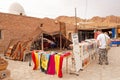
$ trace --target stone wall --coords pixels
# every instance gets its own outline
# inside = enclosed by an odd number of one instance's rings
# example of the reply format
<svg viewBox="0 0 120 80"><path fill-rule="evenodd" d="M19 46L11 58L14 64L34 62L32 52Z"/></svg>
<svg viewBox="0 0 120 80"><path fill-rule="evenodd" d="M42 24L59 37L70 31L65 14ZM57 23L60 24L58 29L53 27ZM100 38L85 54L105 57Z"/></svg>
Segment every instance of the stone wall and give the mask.
<svg viewBox="0 0 120 80"><path fill-rule="evenodd" d="M38 18L37 18L25 16L16 15L4 13L0 13L0 29L2 32L2 39L0 39L0 53L4 53L4 52L9 44L11 40L16 39L20 39L24 36L28 36L26 35L31 34L36 30L36 28L40 27L43 31L49 33L57 31L59 31L60 27L59 29L59 24L57 24L56 25L55 20L47 18L42 18L44 19Z"/></svg>

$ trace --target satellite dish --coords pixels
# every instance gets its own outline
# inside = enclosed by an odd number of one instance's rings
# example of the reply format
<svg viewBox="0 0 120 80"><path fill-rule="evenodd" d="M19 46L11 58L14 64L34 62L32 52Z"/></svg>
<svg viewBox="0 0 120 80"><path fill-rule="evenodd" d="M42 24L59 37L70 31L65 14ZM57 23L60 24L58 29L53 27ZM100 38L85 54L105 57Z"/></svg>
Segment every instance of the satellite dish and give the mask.
<svg viewBox="0 0 120 80"><path fill-rule="evenodd" d="M19 15L25 15L25 13L24 9L20 4L15 2L16 3L12 3L9 8L9 13Z"/></svg>

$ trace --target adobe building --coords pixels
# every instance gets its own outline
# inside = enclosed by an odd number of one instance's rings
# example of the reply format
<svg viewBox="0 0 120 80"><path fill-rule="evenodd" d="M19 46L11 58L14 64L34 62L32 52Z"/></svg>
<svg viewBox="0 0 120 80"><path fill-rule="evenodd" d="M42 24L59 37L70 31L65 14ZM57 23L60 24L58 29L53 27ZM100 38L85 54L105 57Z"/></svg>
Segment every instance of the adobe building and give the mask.
<svg viewBox="0 0 120 80"><path fill-rule="evenodd" d="M21 15L17 15L5 13L0 13L0 53L4 53L7 48L9 45L11 40L19 39L19 40L24 38L34 38L30 36L35 36L36 33L37 35L36 30L40 29L40 31L45 32L49 34L57 32L60 32L61 29L62 34L64 34L68 38L69 33L74 32L74 27L71 28L70 26L74 26L72 25L66 24L62 22L57 21L53 19L45 18L41 19L43 18L38 18L25 16ZM37 32L39 32L38 30ZM28 36L29 34L29 37Z"/></svg>

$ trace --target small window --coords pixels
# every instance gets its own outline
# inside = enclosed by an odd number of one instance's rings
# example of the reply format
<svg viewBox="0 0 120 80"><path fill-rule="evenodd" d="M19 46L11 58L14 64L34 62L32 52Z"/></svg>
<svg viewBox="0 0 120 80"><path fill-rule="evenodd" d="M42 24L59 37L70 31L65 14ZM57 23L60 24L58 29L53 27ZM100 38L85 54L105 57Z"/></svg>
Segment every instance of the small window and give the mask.
<svg viewBox="0 0 120 80"><path fill-rule="evenodd" d="M20 15L23 15L21 12Z"/></svg>

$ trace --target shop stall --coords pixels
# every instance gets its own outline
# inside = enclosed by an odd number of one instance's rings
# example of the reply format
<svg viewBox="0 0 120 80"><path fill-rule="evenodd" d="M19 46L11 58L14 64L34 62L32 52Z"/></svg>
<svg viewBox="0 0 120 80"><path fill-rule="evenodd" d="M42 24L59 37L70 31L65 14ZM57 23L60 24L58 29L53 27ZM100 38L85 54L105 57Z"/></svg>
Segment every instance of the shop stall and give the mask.
<svg viewBox="0 0 120 80"><path fill-rule="evenodd" d="M78 30L78 34L79 42L84 41L86 39L93 39L94 37L94 29L84 29L82 30Z"/></svg>
<svg viewBox="0 0 120 80"><path fill-rule="evenodd" d="M73 72L71 72L77 74L78 76L77 72L78 74L78 71L82 70L87 66L94 60L95 60L98 47L97 49L97 41L94 39L85 39L85 40L80 42L79 44L78 40L78 36L75 32L75 34L72 34L73 45L72 43L70 46L72 50L73 48L73 56L72 54L73 58L72 56L73 60L72 58L72 64L74 64L75 71Z"/></svg>

